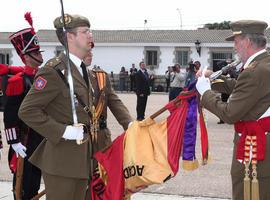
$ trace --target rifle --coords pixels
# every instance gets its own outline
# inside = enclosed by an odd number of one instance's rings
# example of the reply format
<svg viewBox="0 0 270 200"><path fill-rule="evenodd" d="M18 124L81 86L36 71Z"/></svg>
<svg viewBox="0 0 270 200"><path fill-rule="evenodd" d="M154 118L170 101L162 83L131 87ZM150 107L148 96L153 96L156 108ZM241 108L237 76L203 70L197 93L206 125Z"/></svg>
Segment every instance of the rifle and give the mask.
<svg viewBox="0 0 270 200"><path fill-rule="evenodd" d="M22 180L23 176L24 162L24 158L22 158L19 154L17 161L16 179L15 190L15 195L17 200L22 200Z"/></svg>
<svg viewBox="0 0 270 200"><path fill-rule="evenodd" d="M39 193L32 198L31 200L39 200L42 196L46 194L45 188L44 190Z"/></svg>
<svg viewBox="0 0 270 200"><path fill-rule="evenodd" d="M16 177L15 192L16 200L22 200L22 184L24 168L24 158L22 158L19 154L17 160ZM28 134L27 130L26 133L24 127L22 127L21 130L25 136L24 135L23 144L24 145L26 146L28 139Z"/></svg>

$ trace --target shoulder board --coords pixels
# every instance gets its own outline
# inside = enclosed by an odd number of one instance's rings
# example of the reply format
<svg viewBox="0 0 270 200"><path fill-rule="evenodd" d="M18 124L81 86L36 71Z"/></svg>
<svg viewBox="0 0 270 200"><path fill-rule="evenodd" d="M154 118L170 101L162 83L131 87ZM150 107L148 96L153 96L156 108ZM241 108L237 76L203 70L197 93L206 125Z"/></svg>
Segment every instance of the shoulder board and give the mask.
<svg viewBox="0 0 270 200"><path fill-rule="evenodd" d="M51 59L46 63L44 67L48 67L53 68L57 66L62 62L60 58L58 57L54 57L56 58Z"/></svg>
<svg viewBox="0 0 270 200"><path fill-rule="evenodd" d="M3 75L8 74L9 70L7 65L3 64L0 64L0 75Z"/></svg>
<svg viewBox="0 0 270 200"><path fill-rule="evenodd" d="M252 69L256 67L258 63L257 61L254 61L248 65L247 68Z"/></svg>
<svg viewBox="0 0 270 200"><path fill-rule="evenodd" d="M103 69L99 68L96 68L91 70L96 73L99 72L106 73Z"/></svg>
<svg viewBox="0 0 270 200"><path fill-rule="evenodd" d="M23 73L21 72L17 74L8 79L8 82L6 90L6 95L8 96L12 96L21 95L23 93L24 89L23 80L23 76L22 78Z"/></svg>

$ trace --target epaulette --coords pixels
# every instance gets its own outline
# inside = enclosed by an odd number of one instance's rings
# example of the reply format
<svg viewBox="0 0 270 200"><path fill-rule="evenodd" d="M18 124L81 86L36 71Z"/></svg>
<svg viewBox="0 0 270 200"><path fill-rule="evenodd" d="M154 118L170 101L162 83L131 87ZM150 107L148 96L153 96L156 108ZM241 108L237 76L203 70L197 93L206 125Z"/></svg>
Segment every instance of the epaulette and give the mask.
<svg viewBox="0 0 270 200"><path fill-rule="evenodd" d="M93 68L92 71L97 73L98 72L102 72L106 74L107 74L107 72L100 68Z"/></svg>
<svg viewBox="0 0 270 200"><path fill-rule="evenodd" d="M8 79L8 82L6 90L6 96L13 96L20 95L22 94L24 90L23 79L22 74L23 76L23 72L21 72L13 76Z"/></svg>
<svg viewBox="0 0 270 200"><path fill-rule="evenodd" d="M9 66L9 74L14 75L18 74L19 73L24 71L24 67L22 66Z"/></svg>
<svg viewBox="0 0 270 200"><path fill-rule="evenodd" d="M48 67L53 68L57 66L62 62L60 58L58 57L54 57L56 58L51 59L46 63L44 67Z"/></svg>
<svg viewBox="0 0 270 200"><path fill-rule="evenodd" d="M4 74L14 75L24 71L24 67L22 66L9 66L4 64L0 64L0 75L6 75Z"/></svg>
<svg viewBox="0 0 270 200"><path fill-rule="evenodd" d="M258 62L256 61L254 61L248 65L247 68L252 69L253 69L257 66Z"/></svg>

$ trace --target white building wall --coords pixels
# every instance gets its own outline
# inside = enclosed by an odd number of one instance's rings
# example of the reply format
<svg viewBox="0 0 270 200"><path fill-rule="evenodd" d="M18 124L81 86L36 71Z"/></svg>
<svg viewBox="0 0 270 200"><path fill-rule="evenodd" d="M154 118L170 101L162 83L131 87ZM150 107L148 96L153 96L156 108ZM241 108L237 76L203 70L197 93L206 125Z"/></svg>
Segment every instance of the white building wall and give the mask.
<svg viewBox="0 0 270 200"><path fill-rule="evenodd" d="M44 63L43 61L43 65L50 59L54 57L55 55L55 46L47 46L47 47L41 44L39 45L43 46L40 48L45 52L42 52ZM12 45L7 45L5 49L11 49L11 51L12 55L10 59L11 63L10 64L14 66L23 66L24 64L21 59L18 55L16 51L13 47Z"/></svg>
<svg viewBox="0 0 270 200"><path fill-rule="evenodd" d="M11 52L12 52L12 55L10 64L14 66L23 66L24 64L21 59L18 55L15 49L13 48Z"/></svg>
<svg viewBox="0 0 270 200"><path fill-rule="evenodd" d="M119 73L122 66L124 66L128 72L131 67L131 65L133 62L138 69L139 67L139 63L144 57L143 53L144 49L143 47L119 47L121 46L112 47L100 46L93 49L93 57L92 66L97 65L101 67L104 70L109 73L112 71L117 74Z"/></svg>
<svg viewBox="0 0 270 200"><path fill-rule="evenodd" d="M190 58L194 61L199 61L201 63L201 67L207 66L208 68L209 66L208 60L209 58L209 48L201 48L201 52L200 56L197 52L195 47L191 47L191 53Z"/></svg>
<svg viewBox="0 0 270 200"><path fill-rule="evenodd" d="M173 62L175 58L175 55L173 54L174 50L174 47L160 47L161 56L160 54L161 63L159 64L159 68L155 70L155 73L158 75L164 75L166 70L168 66L172 66L174 64Z"/></svg>
<svg viewBox="0 0 270 200"><path fill-rule="evenodd" d="M42 52L43 60L44 61L42 65L42 66L45 65L48 60L53 58L54 56L55 58L55 53L56 47L51 46L47 46L47 47L41 44L40 43L41 49L42 50L45 52Z"/></svg>

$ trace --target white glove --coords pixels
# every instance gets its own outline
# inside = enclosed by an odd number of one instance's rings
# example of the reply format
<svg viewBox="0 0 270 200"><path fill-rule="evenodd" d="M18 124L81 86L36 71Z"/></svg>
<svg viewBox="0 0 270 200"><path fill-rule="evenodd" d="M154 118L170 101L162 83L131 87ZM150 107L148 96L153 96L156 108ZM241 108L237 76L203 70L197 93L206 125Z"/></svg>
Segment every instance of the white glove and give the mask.
<svg viewBox="0 0 270 200"><path fill-rule="evenodd" d="M65 139L70 140L83 140L83 136L84 130L83 126L76 126L68 125L66 128L64 133L62 137Z"/></svg>
<svg viewBox="0 0 270 200"><path fill-rule="evenodd" d="M209 78L207 78L203 75L204 76L199 77L196 84L196 88L198 92L199 92L202 97L203 95L207 90L211 90L211 86Z"/></svg>
<svg viewBox="0 0 270 200"><path fill-rule="evenodd" d="M0 150L0 161L2 157L3 152L2 154L2 147Z"/></svg>
<svg viewBox="0 0 270 200"><path fill-rule="evenodd" d="M20 143L11 144L11 145L13 149L16 153L17 157L18 157L19 154L22 158L25 158L27 154L26 153L26 147L19 142Z"/></svg>
<svg viewBox="0 0 270 200"><path fill-rule="evenodd" d="M134 121L130 122L129 121L128 128L130 128L132 126L133 122Z"/></svg>

